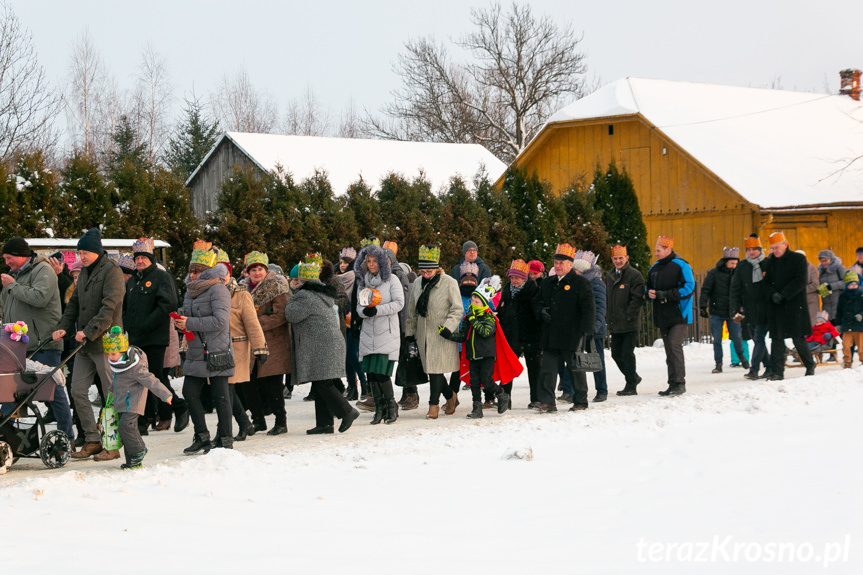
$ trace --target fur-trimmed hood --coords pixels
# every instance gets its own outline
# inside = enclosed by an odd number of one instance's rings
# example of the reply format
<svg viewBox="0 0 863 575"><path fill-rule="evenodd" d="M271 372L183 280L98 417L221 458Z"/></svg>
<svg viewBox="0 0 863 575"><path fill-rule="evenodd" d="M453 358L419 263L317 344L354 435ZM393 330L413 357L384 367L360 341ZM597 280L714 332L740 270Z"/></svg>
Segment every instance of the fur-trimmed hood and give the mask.
<svg viewBox="0 0 863 575"><path fill-rule="evenodd" d="M379 273L383 281L386 282L392 274L392 266L390 258L384 249L374 244L370 244L362 248L357 257L354 263L354 267L356 278L355 280L358 284L359 289L363 288L365 284L365 261L367 256L371 256L376 257L379 265Z"/></svg>
<svg viewBox="0 0 863 575"><path fill-rule="evenodd" d="M288 281L285 277L269 270L267 274L261 282L256 285L254 289L250 289L249 278L245 278L239 283L249 289L252 296L255 307L259 309L269 303L277 297L285 293L290 293L290 286Z"/></svg>
<svg viewBox="0 0 863 575"><path fill-rule="evenodd" d="M335 299L337 292L336 288L332 285L326 284L318 280L306 280L297 291L307 291L318 294L321 294L331 298Z"/></svg>

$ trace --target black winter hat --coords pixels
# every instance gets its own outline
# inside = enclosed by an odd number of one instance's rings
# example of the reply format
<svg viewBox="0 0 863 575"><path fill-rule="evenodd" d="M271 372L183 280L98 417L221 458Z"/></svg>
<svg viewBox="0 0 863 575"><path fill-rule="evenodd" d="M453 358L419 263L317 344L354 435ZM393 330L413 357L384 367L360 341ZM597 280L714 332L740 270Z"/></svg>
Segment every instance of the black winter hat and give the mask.
<svg viewBox="0 0 863 575"><path fill-rule="evenodd" d="M77 250L81 250L91 252L100 255L103 253L103 249L100 232L98 228L91 228L83 234L77 245Z"/></svg>
<svg viewBox="0 0 863 575"><path fill-rule="evenodd" d="M7 254L18 257L29 257L32 255L32 251L28 243L22 237L13 237L5 243L2 249L2 254Z"/></svg>

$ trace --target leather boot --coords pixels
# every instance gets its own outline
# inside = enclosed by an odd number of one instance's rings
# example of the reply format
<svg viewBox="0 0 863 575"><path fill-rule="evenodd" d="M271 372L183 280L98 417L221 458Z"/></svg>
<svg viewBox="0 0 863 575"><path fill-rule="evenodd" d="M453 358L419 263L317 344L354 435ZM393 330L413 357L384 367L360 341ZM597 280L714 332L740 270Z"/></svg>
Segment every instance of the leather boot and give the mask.
<svg viewBox="0 0 863 575"><path fill-rule="evenodd" d="M157 424L155 425L154 430L157 431L163 431L169 429L171 426L171 422L172 420L170 418L166 420L159 420Z"/></svg>
<svg viewBox="0 0 863 575"><path fill-rule="evenodd" d="M483 403L480 401L473 401L473 408L472 412L465 417L472 419L483 418Z"/></svg>
<svg viewBox="0 0 863 575"><path fill-rule="evenodd" d="M370 382L371 392L371 399L373 400L375 411L373 418L370 424L375 425L380 424L384 419L386 415L386 402L381 393L378 382L374 381ZM358 402L357 407L361 406Z"/></svg>
<svg viewBox="0 0 863 575"><path fill-rule="evenodd" d="M722 373L722 363L717 363L716 362L715 367L712 371L713 374Z"/></svg>
<svg viewBox="0 0 863 575"><path fill-rule="evenodd" d="M444 415L451 415L455 413L456 407L456 400L457 396L454 392L450 398L446 400L444 407Z"/></svg>
<svg viewBox="0 0 863 575"><path fill-rule="evenodd" d="M107 461L121 458L120 457L119 450L103 450L92 457L96 461Z"/></svg>
<svg viewBox="0 0 863 575"><path fill-rule="evenodd" d="M233 444L234 440L232 436L219 437L220 443L219 448L229 449L233 449Z"/></svg>
<svg viewBox="0 0 863 575"><path fill-rule="evenodd" d="M371 393L370 387L368 381L360 381L360 400L365 401Z"/></svg>
<svg viewBox="0 0 863 575"><path fill-rule="evenodd" d="M85 442L80 450L71 454L71 457L77 459L82 459L90 457L104 450L100 442Z"/></svg>
<svg viewBox="0 0 863 575"><path fill-rule="evenodd" d="M401 396L397 403L403 409L408 395L405 388L404 387L400 388L402 389Z"/></svg>
<svg viewBox="0 0 863 575"><path fill-rule="evenodd" d="M428 412L426 416L426 419L437 419L439 415L439 409L440 409L439 405L431 405L430 403Z"/></svg>
<svg viewBox="0 0 863 575"><path fill-rule="evenodd" d="M192 445L184 449L184 454L190 455L192 454L196 454L202 451L206 454L211 450L211 444L209 432L205 432L201 434L195 434Z"/></svg>
<svg viewBox="0 0 863 575"><path fill-rule="evenodd" d="M398 412L399 408L394 398L389 398L386 402L386 414L385 423L390 424L394 423L398 418Z"/></svg>

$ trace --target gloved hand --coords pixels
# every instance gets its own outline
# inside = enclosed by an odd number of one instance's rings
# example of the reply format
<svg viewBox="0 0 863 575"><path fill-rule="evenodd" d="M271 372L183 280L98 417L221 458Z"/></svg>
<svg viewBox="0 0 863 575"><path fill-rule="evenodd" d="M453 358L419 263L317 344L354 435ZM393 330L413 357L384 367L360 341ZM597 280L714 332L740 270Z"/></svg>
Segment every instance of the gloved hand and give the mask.
<svg viewBox="0 0 863 575"><path fill-rule="evenodd" d="M708 312L707 308L701 308L700 311L700 316L704 318L709 318L710 316Z"/></svg>
<svg viewBox="0 0 863 575"><path fill-rule="evenodd" d="M834 336L830 333L825 333L823 337L823 338L825 341L826 342L832 339L833 337Z"/></svg>
<svg viewBox="0 0 863 575"><path fill-rule="evenodd" d="M854 317L857 322L863 322L863 314L856 314Z"/></svg>
<svg viewBox="0 0 863 575"><path fill-rule="evenodd" d="M256 354L255 357L257 361L259 366L263 366L267 360L268 358L268 354L266 353L259 353L261 354Z"/></svg>
<svg viewBox="0 0 863 575"><path fill-rule="evenodd" d="M375 307L366 307L363 312L365 316L370 317L374 317L377 313L377 308Z"/></svg>
<svg viewBox="0 0 863 575"><path fill-rule="evenodd" d="M546 323L551 323L552 321L552 317L550 312L550 308L546 307L541 310L541 319Z"/></svg>
<svg viewBox="0 0 863 575"><path fill-rule="evenodd" d="M452 335L452 331L444 326L439 326L438 330L440 335L447 339L449 339Z"/></svg>
<svg viewBox="0 0 863 575"><path fill-rule="evenodd" d="M822 297L826 297L830 295L832 293L830 289L828 284L824 283L821 283L817 289L818 294Z"/></svg>
<svg viewBox="0 0 863 575"><path fill-rule="evenodd" d="M660 302L665 301L667 296L666 290L655 290L655 294L656 298L655 299Z"/></svg>
<svg viewBox="0 0 863 575"><path fill-rule="evenodd" d="M777 292L774 292L771 297L773 303L779 305L777 304L781 304L784 300L784 298L781 293Z"/></svg>

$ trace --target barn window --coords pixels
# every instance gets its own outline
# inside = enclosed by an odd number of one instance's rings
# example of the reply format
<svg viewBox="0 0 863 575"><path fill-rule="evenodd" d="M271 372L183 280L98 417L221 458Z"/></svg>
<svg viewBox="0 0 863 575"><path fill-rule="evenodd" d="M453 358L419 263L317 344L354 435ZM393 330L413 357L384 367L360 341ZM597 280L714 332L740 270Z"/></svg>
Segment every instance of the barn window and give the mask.
<svg viewBox="0 0 863 575"><path fill-rule="evenodd" d="M608 128L608 135L613 135L614 133L614 125L609 125Z"/></svg>

